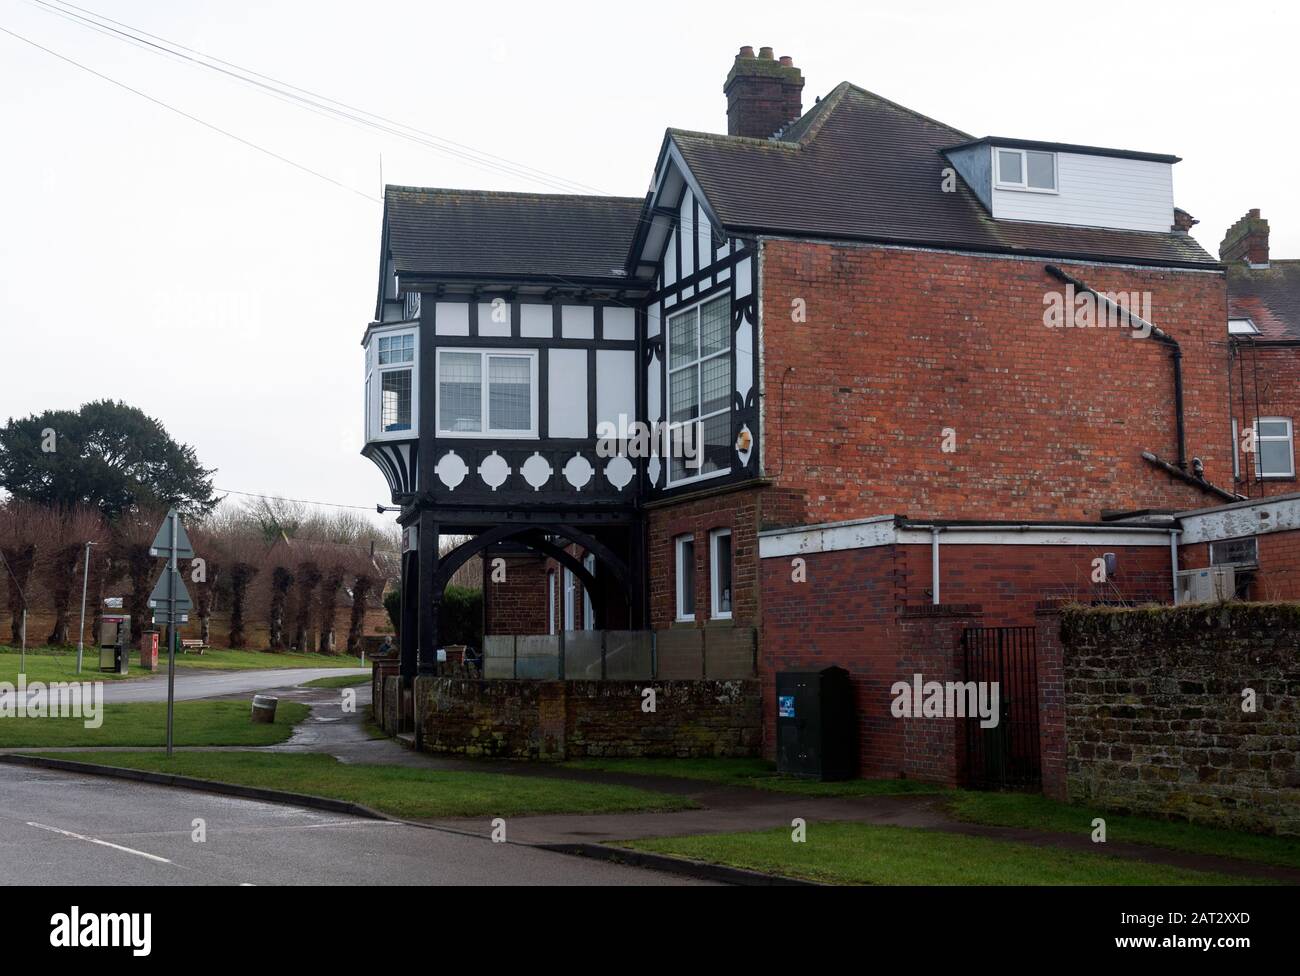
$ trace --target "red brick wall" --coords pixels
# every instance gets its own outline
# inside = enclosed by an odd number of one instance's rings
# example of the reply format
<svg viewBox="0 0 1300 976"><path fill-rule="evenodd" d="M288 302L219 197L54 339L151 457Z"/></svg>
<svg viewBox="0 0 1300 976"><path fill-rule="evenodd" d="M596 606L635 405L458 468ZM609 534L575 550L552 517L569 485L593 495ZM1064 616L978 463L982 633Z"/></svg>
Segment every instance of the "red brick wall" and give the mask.
<svg viewBox="0 0 1300 976"><path fill-rule="evenodd" d="M546 581L546 560L539 555L525 554L499 556L504 559L505 579L495 583L492 578L492 561L497 555L484 555L484 635L547 634Z"/></svg>
<svg viewBox="0 0 1300 976"><path fill-rule="evenodd" d="M1240 450L1242 433L1251 429L1257 417L1288 417L1295 424L1300 422L1300 349L1284 347L1252 346L1242 343L1230 370L1231 417L1238 423L1238 451L1240 474L1236 484L1236 491L1253 498L1289 493L1298 490L1296 477L1259 479L1254 472L1254 457ZM1296 467L1293 439L1293 468Z"/></svg>
<svg viewBox="0 0 1300 976"><path fill-rule="evenodd" d="M768 240L764 243L762 281L765 388L765 475L804 494L810 522L896 513L925 517L1050 518L1098 519L1102 509L1191 508L1211 503L1208 495L1152 469L1139 455L1146 449L1173 460L1176 450L1170 355L1161 345L1117 329L1050 329L1043 325L1043 294L1064 287L1044 272L1045 262L856 246ZM1226 291L1222 275L1086 265L1062 265L1069 272L1102 290L1152 292L1152 319L1182 343L1188 455L1204 459L1207 479L1224 486L1233 483L1226 433L1227 376ZM956 429L956 453L940 451L944 427ZM789 312L795 299L806 302L806 323L792 322Z"/></svg>
<svg viewBox="0 0 1300 976"><path fill-rule="evenodd" d="M761 489L746 489L698 498L651 510L648 515L651 627L658 630L676 623L676 577L675 538L691 533L695 540L695 626L705 626L709 619L710 601L710 553L709 534L713 529L728 528L732 530L733 575L732 579L733 601L731 621L734 626L756 626L758 618L759 594L757 539L761 505L765 500Z"/></svg>
<svg viewBox="0 0 1300 976"><path fill-rule="evenodd" d="M1264 534L1257 537L1259 567L1245 594L1246 600L1263 602L1286 601L1300 601L1300 530ZM1197 569L1209 566L1209 543L1199 543L1179 547L1179 569Z"/></svg>
<svg viewBox="0 0 1300 976"><path fill-rule="evenodd" d="M890 713L892 684L919 672L940 681L955 678L955 649L965 626L1036 626L1039 602L1110 600L1170 602L1172 588L1167 546L1031 546L949 545L941 547L941 615L930 619L930 546L907 544L805 555L806 583L792 582L791 557L765 558L760 565L763 596L759 662L763 695L765 756L775 756L775 673L784 670L838 665L850 671L858 714L859 763L862 776L907 776L948 783L958 780L962 747L960 730L948 722L902 723ZM1091 559L1107 551L1116 552L1119 569L1108 585L1090 583ZM1046 693L1060 695L1049 666Z"/></svg>
<svg viewBox="0 0 1300 976"><path fill-rule="evenodd" d="M1171 557L1168 546L1033 546L945 544L940 542L940 594L943 604L981 604L987 626L1033 626L1039 601L1168 603L1172 601ZM899 545L901 577L909 606L930 602L932 547L925 545ZM1104 583L1092 583L1093 560L1111 551L1117 558L1117 572Z"/></svg>

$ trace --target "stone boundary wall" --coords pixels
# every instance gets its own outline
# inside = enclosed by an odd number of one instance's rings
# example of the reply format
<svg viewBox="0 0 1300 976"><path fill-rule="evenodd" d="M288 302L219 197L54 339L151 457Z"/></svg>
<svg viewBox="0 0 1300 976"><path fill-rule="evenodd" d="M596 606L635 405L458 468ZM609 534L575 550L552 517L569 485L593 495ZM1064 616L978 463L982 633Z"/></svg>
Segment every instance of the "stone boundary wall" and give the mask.
<svg viewBox="0 0 1300 976"><path fill-rule="evenodd" d="M415 680L415 719L417 740L424 751L465 756L556 760L602 756L633 757L751 757L758 756L761 744L760 684L753 680L701 681L579 681L485 680L422 676ZM655 712L643 711L645 688L655 689Z"/></svg>
<svg viewBox="0 0 1300 976"><path fill-rule="evenodd" d="M1226 604L1179 607L1063 610L1059 628L1041 627L1040 661L1058 659L1064 694L1064 787L1044 770L1049 795L1126 812L1185 819L1207 825L1300 837L1300 604ZM1243 709L1243 692L1254 691L1255 711Z"/></svg>

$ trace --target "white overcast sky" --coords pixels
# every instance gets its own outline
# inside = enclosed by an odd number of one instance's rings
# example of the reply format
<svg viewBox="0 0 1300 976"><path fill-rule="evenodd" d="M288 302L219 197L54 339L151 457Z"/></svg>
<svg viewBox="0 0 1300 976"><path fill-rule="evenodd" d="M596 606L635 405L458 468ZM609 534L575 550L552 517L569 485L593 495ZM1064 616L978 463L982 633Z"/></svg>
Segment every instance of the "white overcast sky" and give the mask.
<svg viewBox="0 0 1300 976"><path fill-rule="evenodd" d="M771 45L805 72L805 106L845 79L969 132L1175 153L1175 201L1201 221L1194 234L1213 253L1227 225L1253 206L1271 220L1273 256L1300 257L1300 192L1291 169L1300 153L1295 45L1300 15L1287 3L1159 3L785 2L620 4L278 0L75 0L84 8L299 86L610 194L643 195L665 126L725 132L724 78L739 45ZM369 507L388 498L381 473L361 456L361 331L374 312L381 206L189 121L4 34L0 34L0 420L103 398L121 398L161 420L174 437L193 445L221 488ZM90 31L25 0L0 0L0 26L366 194L379 196L379 160L389 183L545 191L554 189L295 108L214 73Z"/></svg>

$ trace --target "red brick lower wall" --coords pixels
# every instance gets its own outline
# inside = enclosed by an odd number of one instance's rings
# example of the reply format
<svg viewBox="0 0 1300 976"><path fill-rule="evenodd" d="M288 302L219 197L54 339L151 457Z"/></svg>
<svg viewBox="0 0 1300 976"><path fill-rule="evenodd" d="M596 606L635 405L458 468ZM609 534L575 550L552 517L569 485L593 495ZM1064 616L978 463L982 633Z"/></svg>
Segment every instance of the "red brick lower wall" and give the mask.
<svg viewBox="0 0 1300 976"><path fill-rule="evenodd" d="M1257 536L1259 567L1245 593L1245 600L1257 602L1300 601L1300 529L1264 534ZM1197 569L1209 566L1209 543L1197 543L1179 547L1179 569Z"/></svg>
<svg viewBox="0 0 1300 976"><path fill-rule="evenodd" d="M855 691L860 775L867 777L910 777L951 784L959 782L964 747L958 720L900 720L891 715L892 684L920 672L928 680L960 680L960 633L968 626L1037 626L1040 603L1112 601L1169 602L1173 591L1168 546L1072 546L940 545L941 608L931 608L931 547L910 543L804 555L806 582L793 582L791 557L762 559L763 605L758 674L763 687L764 755L775 757L775 676L778 671L836 665L849 670ZM1048 661L1046 673L1040 670L1040 732L1046 749L1059 733L1062 692L1058 667ZM1115 552L1119 570L1106 584L1091 584L1092 560L1106 552Z"/></svg>
<svg viewBox="0 0 1300 976"><path fill-rule="evenodd" d="M532 554L484 555L484 635L535 635L548 633L546 560L543 556ZM503 559L504 580L494 580L493 562L497 558Z"/></svg>

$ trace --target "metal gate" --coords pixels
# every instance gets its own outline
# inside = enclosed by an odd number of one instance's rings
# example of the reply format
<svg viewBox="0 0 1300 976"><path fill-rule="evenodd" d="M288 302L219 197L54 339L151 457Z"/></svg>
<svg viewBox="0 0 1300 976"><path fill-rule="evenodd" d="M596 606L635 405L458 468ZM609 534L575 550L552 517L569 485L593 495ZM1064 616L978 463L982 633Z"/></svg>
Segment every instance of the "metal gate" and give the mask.
<svg viewBox="0 0 1300 976"><path fill-rule="evenodd" d="M983 728L979 717L968 717L964 725L967 786L984 789L1033 788L1041 785L1035 627L982 627L965 629L962 640L965 681L998 684L999 720L996 726Z"/></svg>

